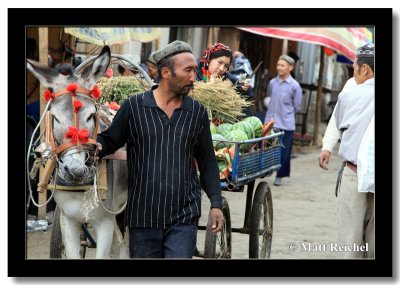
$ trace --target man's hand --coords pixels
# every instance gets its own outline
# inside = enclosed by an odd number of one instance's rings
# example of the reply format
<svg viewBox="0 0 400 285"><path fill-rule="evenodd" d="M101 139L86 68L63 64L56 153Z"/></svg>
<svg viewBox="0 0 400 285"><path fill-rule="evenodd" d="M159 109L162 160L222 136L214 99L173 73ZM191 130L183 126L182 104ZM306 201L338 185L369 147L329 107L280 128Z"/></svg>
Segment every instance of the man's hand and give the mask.
<svg viewBox="0 0 400 285"><path fill-rule="evenodd" d="M98 154L102 149L102 145L98 142L96 142L95 158L95 161L99 160Z"/></svg>
<svg viewBox="0 0 400 285"><path fill-rule="evenodd" d="M319 164L322 169L327 170L328 170L329 159L331 154L332 153L327 150L322 150L319 157Z"/></svg>
<svg viewBox="0 0 400 285"><path fill-rule="evenodd" d="M222 230L223 225L224 221L222 210L218 208L212 208L210 212L211 221L211 225L210 226L213 233L216 233Z"/></svg>
<svg viewBox="0 0 400 285"><path fill-rule="evenodd" d="M241 87L244 92L247 92L248 91L250 87L250 83L246 83L248 82L244 83Z"/></svg>

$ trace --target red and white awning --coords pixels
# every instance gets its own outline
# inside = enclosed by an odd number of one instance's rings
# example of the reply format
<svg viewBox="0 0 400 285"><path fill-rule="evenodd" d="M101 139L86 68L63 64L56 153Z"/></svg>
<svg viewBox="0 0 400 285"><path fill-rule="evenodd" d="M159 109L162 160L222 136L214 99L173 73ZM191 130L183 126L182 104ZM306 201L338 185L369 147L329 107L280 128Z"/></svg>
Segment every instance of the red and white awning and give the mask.
<svg viewBox="0 0 400 285"><path fill-rule="evenodd" d="M319 27L283 27L275 27L271 28L263 27L239 27L239 29L264 36L305 42L322 45L330 48L342 54L354 62L355 58L355 53L358 47L369 43L373 43L372 35L371 31L366 28L353 27L341 28Z"/></svg>

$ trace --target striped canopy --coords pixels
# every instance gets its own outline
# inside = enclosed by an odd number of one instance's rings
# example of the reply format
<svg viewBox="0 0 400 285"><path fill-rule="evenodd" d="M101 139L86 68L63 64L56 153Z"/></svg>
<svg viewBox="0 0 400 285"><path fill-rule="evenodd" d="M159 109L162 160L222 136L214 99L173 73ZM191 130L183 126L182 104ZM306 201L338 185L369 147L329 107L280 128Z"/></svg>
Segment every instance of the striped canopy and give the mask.
<svg viewBox="0 0 400 285"><path fill-rule="evenodd" d="M305 42L317 44L328 47L347 57L354 62L356 49L364 44L373 43L373 38L372 33L368 28L352 27L335 28L327 27L275 27L271 28L263 27L240 27L239 29L264 36Z"/></svg>
<svg viewBox="0 0 400 285"><path fill-rule="evenodd" d="M153 41L161 37L161 32L160 28L148 27L125 28L119 27L104 28L94 27L68 27L70 28L65 28L65 32L70 34L76 37L85 42L98 45L111 45L122 44L127 43L131 41L135 41L144 42L144 43Z"/></svg>

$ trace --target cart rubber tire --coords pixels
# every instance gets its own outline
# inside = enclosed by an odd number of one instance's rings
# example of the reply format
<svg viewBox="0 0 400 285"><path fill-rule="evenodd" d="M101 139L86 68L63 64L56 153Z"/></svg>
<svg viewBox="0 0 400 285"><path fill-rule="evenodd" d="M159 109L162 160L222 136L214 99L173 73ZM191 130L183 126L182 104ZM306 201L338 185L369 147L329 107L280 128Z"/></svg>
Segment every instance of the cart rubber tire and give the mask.
<svg viewBox="0 0 400 285"><path fill-rule="evenodd" d="M217 233L213 233L210 229L209 225L211 224L211 218L209 214L209 216L206 231L205 245L204 258L227 259L231 258L231 239L232 237L231 222L229 206L227 201L223 196L222 201L222 210L224 219L224 223L223 227L221 231ZM218 242L218 248L216 247Z"/></svg>
<svg viewBox="0 0 400 285"><path fill-rule="evenodd" d="M57 206L54 211L54 217L51 235L50 244L50 258L53 259L61 259L63 256L64 248L62 239L62 235L60 221L60 210L58 206Z"/></svg>
<svg viewBox="0 0 400 285"><path fill-rule="evenodd" d="M273 210L271 190L267 182L260 182L257 187L253 200L252 208L251 213L250 230L249 241L249 258L270 258L272 241L273 225Z"/></svg>

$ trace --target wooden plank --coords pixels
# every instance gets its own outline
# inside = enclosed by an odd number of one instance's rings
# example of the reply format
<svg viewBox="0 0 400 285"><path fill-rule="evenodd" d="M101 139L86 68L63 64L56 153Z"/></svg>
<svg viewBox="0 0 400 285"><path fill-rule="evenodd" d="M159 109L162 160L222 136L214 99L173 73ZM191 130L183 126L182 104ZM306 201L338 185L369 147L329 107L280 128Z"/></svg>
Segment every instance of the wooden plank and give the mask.
<svg viewBox="0 0 400 285"><path fill-rule="evenodd" d="M216 43L220 42L219 41L219 34L220 28L218 27L214 27L213 30L213 44Z"/></svg>
<svg viewBox="0 0 400 285"><path fill-rule="evenodd" d="M277 76L277 72L276 68L279 58L282 54L283 44L283 40L274 38L272 38L271 43L271 49L269 63L269 77L272 78L273 78Z"/></svg>
<svg viewBox="0 0 400 285"><path fill-rule="evenodd" d="M48 28L39 28L39 62L43 64L48 65ZM42 115L45 110L46 104L42 95L46 88L40 83L40 91L39 95L40 105L40 114ZM45 203L47 199L47 190L42 193L38 193L38 204L41 205ZM38 219L46 219L46 206L38 208ZM40 128L41 134L45 128L45 121L42 121ZM39 176L42 177L43 169L41 167ZM42 141L44 141L44 137L42 137Z"/></svg>
<svg viewBox="0 0 400 285"><path fill-rule="evenodd" d="M232 51L233 52L238 51L240 46L240 30L239 30L235 28L220 28L220 31L218 37L218 42L220 42L230 47Z"/></svg>
<svg viewBox="0 0 400 285"><path fill-rule="evenodd" d="M211 27L209 27L208 30L207 43L207 47L205 48L209 48L212 45L213 37L212 38L213 34L213 28Z"/></svg>
<svg viewBox="0 0 400 285"><path fill-rule="evenodd" d="M159 50L160 48L160 44L161 42L159 37L158 39L157 39L153 42L155 42L155 50Z"/></svg>
<svg viewBox="0 0 400 285"><path fill-rule="evenodd" d="M210 27L209 26L208 31L207 48L211 47L212 44L218 43L219 39L218 35L220 30L220 28L216 27Z"/></svg>
<svg viewBox="0 0 400 285"><path fill-rule="evenodd" d="M325 55L323 46L321 46L320 49L320 66L318 78L318 83L317 92L315 121L314 132L313 141L313 145L318 145L319 143L318 137L319 133L319 129L321 117L321 99L323 94L322 90L323 90L322 84L324 68L324 61Z"/></svg>
<svg viewBox="0 0 400 285"><path fill-rule="evenodd" d="M282 55L285 54L287 54L288 50L288 41L287 39L283 39L282 51Z"/></svg>

